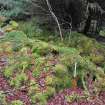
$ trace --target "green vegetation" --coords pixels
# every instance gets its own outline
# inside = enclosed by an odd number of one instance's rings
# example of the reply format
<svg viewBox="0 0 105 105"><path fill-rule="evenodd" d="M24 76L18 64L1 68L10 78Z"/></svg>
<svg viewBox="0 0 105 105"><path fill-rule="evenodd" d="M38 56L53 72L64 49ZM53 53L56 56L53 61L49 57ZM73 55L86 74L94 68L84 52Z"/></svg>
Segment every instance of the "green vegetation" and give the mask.
<svg viewBox="0 0 105 105"><path fill-rule="evenodd" d="M0 1L0 3L2 7L0 13L1 16L12 17L17 17L19 14L21 18L21 15L26 14L24 13L26 9L24 8L27 6L27 2L24 0L3 0L5 1Z"/></svg>
<svg viewBox="0 0 105 105"><path fill-rule="evenodd" d="M56 22L52 16L48 8L46 0L0 0L0 105L70 105L79 104L93 105L97 105L99 101L100 105L105 105L105 44L101 41L105 42L105 28L101 29L101 26L104 19L100 19L103 18L104 14L100 13L103 10L100 11L101 7L104 9L103 5L105 0L101 3L99 0L91 6L90 3L88 8L86 0L77 0L75 3L75 0L58 0L58 2L55 0L49 0L49 4L50 3L53 11L57 17L63 36L63 40L60 39L58 29ZM94 38L90 38L83 34L76 31L85 31L87 23L90 24L89 29L87 26L87 32L94 33L100 32L100 37L96 38L96 41ZM90 11L94 9L93 13L92 15ZM87 12L85 11L89 8L91 9ZM99 14L99 16L94 16L94 14ZM91 15L94 19L87 16ZM90 19L90 23L86 21ZM93 33L89 36L93 37Z"/></svg>
<svg viewBox="0 0 105 105"><path fill-rule="evenodd" d="M88 73L92 74L91 75L96 77L96 81L94 82L95 92L105 90L105 60L104 62L105 56L105 49L104 45L100 44L93 39L88 38L85 36L81 34L74 32L68 36L65 33L64 42L60 42L60 39L57 37L53 36L48 33L46 33L46 38L43 33L45 33L43 29L44 28L40 29L39 30L39 26L32 26L33 22L29 23L28 22L23 24L20 21L20 28L18 28L9 32L6 32L4 38L0 39L0 55L3 60L5 55L7 64L3 69L2 74L5 78L9 85L12 89L21 91L25 91L29 97L31 101L32 105L37 104L42 105L46 105L47 103L56 93L61 92L65 89L72 88L80 88L82 87L86 93L89 93L89 90L86 79ZM13 105L23 105L23 100L18 100L14 99L8 104ZM0 100L1 100L5 103L4 99L6 96L1 93L0 96ZM67 100L72 101L69 96L68 95ZM73 99L77 97L73 95ZM74 74L75 75L77 79L74 78ZM76 83L72 82L76 80ZM36 31L40 30L40 32Z"/></svg>
<svg viewBox="0 0 105 105"><path fill-rule="evenodd" d="M23 105L23 102L22 102L18 100L14 101L12 101L11 105Z"/></svg>
<svg viewBox="0 0 105 105"><path fill-rule="evenodd" d="M5 94L3 94L3 91L0 91L0 101L2 105L7 105L5 98Z"/></svg>

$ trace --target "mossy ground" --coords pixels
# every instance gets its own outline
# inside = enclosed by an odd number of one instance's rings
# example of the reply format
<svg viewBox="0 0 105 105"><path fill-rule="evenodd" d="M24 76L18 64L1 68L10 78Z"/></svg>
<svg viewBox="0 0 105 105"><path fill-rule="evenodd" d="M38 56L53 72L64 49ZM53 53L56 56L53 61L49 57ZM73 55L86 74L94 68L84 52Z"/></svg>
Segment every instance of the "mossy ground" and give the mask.
<svg viewBox="0 0 105 105"><path fill-rule="evenodd" d="M89 91L88 82L86 81L87 75L87 74L91 74L90 77L92 80L95 75L96 78L93 85L96 93L105 90L105 57L105 46L99 43L93 39L87 37L82 34L74 32L70 34L65 34L63 43L62 40L61 42L59 36L51 34L50 32L35 27L34 26L32 30L29 29L33 27L31 22L30 25L25 28L25 27L28 24L26 23L23 24L19 26L24 28L20 28L11 32L8 32L4 38L0 40L0 58L3 63L1 66L0 74L4 76L6 81L13 90L18 91L16 90L22 91L24 90L29 97L31 102L31 105L37 104L42 105L46 105L48 100L52 97L59 92L64 90L65 89L74 87L75 88L80 88L84 89L85 92ZM15 105L15 104L25 102L22 100L15 102L15 99L10 99L9 103ZM76 86L73 82L75 78L74 79L74 74L76 71L76 81L78 82L77 87L72 86L74 85ZM1 94L0 98L1 97L6 98L8 98ZM4 91L3 88L1 88L1 92ZM76 66L75 68L75 64L77 64ZM34 30L36 29L37 31Z"/></svg>

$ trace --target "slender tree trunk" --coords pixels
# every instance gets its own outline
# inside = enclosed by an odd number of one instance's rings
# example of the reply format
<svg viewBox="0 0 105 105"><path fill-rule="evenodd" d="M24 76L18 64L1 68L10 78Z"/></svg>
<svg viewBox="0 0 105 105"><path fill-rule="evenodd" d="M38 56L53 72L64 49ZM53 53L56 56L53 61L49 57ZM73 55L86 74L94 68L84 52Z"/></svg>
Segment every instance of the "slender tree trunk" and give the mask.
<svg viewBox="0 0 105 105"><path fill-rule="evenodd" d="M49 2L49 0L46 0L47 5L50 12L52 16L56 22L58 26L60 35L61 41L63 41L63 36L62 31L60 25L60 24L57 17L53 11L51 6Z"/></svg>

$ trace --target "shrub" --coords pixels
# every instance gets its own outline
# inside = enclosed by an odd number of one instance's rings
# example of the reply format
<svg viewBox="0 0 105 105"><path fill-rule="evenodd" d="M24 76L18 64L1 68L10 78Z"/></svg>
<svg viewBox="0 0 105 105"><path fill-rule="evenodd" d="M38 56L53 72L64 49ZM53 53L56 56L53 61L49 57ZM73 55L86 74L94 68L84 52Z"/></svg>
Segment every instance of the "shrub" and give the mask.
<svg viewBox="0 0 105 105"><path fill-rule="evenodd" d="M0 13L0 15L8 17L15 17L20 16L21 18L21 15L25 14L26 7L27 5L27 1L25 0L2 0L4 1L0 1L1 7L2 7Z"/></svg>

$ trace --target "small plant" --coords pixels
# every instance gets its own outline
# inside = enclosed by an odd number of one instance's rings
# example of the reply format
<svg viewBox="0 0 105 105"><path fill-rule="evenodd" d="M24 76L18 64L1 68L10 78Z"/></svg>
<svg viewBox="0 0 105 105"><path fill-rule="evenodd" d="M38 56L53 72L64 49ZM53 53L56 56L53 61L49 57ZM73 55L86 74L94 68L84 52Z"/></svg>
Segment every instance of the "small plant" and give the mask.
<svg viewBox="0 0 105 105"><path fill-rule="evenodd" d="M28 78L27 77L25 73L20 73L22 74L17 74L16 77L14 77L11 81L10 79L10 84L11 86L15 86L15 88L19 88L21 85L25 85L24 84Z"/></svg>
<svg viewBox="0 0 105 105"><path fill-rule="evenodd" d="M45 80L47 86L48 85L52 85L53 79L53 77L51 76L47 76Z"/></svg>
<svg viewBox="0 0 105 105"><path fill-rule="evenodd" d="M11 42L7 41L6 42L2 44L2 48L4 49L4 52L9 54L12 53L13 50L12 47L13 46Z"/></svg>
<svg viewBox="0 0 105 105"><path fill-rule="evenodd" d="M35 104L43 105L46 105L47 103L47 96L45 94L41 93L38 93L34 95L33 98L35 101L34 100Z"/></svg>
<svg viewBox="0 0 105 105"><path fill-rule="evenodd" d="M5 68L3 73L6 78L10 78L13 74L14 68L12 67L7 67Z"/></svg>
<svg viewBox="0 0 105 105"><path fill-rule="evenodd" d="M65 73L66 75L68 71L67 70L66 66L65 66L61 64L57 64L54 68L56 76L59 77L61 77L65 75Z"/></svg>
<svg viewBox="0 0 105 105"><path fill-rule="evenodd" d="M52 95L53 97L56 92L56 89L53 87L48 86L46 90L46 93L45 93L49 99L50 97L51 99Z"/></svg>
<svg viewBox="0 0 105 105"><path fill-rule="evenodd" d="M24 43L25 44L27 41L27 37L23 32L19 31L11 31L13 32L6 33L6 37L3 39L8 41L13 43L12 44L13 51L16 51L22 47Z"/></svg>
<svg viewBox="0 0 105 105"><path fill-rule="evenodd" d="M18 100L14 100L16 101L12 101L11 104L12 105L24 105L22 101Z"/></svg>
<svg viewBox="0 0 105 105"><path fill-rule="evenodd" d="M23 31L27 36L27 37L31 38L36 37L42 36L41 35L43 32L43 30L39 28L39 27L36 21L38 20L36 19L32 19L31 21L27 22L20 22L20 25L19 30Z"/></svg>
<svg viewBox="0 0 105 105"><path fill-rule="evenodd" d="M0 91L0 104L3 105L7 105L5 95L3 91Z"/></svg>

